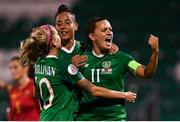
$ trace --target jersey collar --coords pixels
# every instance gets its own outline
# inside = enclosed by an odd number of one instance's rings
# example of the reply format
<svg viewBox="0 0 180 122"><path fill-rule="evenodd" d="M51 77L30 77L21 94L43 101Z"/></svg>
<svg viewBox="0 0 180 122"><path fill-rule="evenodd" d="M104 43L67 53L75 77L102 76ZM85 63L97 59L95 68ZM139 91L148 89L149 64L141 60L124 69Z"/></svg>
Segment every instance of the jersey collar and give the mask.
<svg viewBox="0 0 180 122"><path fill-rule="evenodd" d="M72 47L70 50L69 50L64 47L61 48L61 50L65 51L67 53L72 53L75 47L76 41L75 39Z"/></svg>
<svg viewBox="0 0 180 122"><path fill-rule="evenodd" d="M104 57L104 55L102 54L97 55L94 50L92 50L92 54L97 57L100 58Z"/></svg>
<svg viewBox="0 0 180 122"><path fill-rule="evenodd" d="M47 55L46 58L54 58L58 59L58 57L54 55Z"/></svg>

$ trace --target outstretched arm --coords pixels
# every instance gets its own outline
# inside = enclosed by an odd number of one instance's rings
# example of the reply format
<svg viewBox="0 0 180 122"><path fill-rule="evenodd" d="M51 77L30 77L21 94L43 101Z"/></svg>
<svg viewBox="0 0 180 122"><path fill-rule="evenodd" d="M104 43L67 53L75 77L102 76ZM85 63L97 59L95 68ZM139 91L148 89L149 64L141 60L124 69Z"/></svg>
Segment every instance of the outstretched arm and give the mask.
<svg viewBox="0 0 180 122"><path fill-rule="evenodd" d="M136 96L136 94L131 92L123 92L112 90L102 87L97 86L93 84L89 81L86 79L85 78L81 79L80 81L78 81L77 85L87 91L93 96L98 97L112 99L124 99L129 102L135 102Z"/></svg>
<svg viewBox="0 0 180 122"><path fill-rule="evenodd" d="M152 35L151 35L148 41L148 42L152 49L152 54L149 62L147 66L144 66L142 65L137 68L135 72L137 76L144 78L151 78L153 75L156 69L158 63L159 49L158 38Z"/></svg>

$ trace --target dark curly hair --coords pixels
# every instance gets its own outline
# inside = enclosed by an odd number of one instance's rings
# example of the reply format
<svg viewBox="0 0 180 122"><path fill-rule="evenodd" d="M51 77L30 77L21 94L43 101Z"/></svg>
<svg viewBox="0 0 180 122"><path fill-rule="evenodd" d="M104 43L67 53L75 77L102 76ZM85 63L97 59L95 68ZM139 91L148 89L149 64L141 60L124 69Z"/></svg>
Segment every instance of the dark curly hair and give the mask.
<svg viewBox="0 0 180 122"><path fill-rule="evenodd" d="M64 12L68 12L72 15L74 16L75 21L76 21L74 12L67 6L67 5L63 4L59 6L58 9L58 10L55 15L55 20L56 18L59 14L60 14Z"/></svg>

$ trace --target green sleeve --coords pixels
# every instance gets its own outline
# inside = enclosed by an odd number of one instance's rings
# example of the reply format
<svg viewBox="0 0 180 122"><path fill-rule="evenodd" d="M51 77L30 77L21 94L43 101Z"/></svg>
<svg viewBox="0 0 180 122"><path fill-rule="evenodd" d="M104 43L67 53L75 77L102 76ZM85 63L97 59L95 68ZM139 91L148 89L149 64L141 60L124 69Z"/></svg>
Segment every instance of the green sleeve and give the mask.
<svg viewBox="0 0 180 122"><path fill-rule="evenodd" d="M78 69L72 64L70 64L67 68L67 72L68 78L69 80L67 81L69 81L73 84L75 84L80 80L83 78L84 78L84 77Z"/></svg>
<svg viewBox="0 0 180 122"><path fill-rule="evenodd" d="M75 75L72 75L68 74L70 75L70 79L68 81L72 83L73 84L75 84L79 81L84 78L84 77L81 72L79 72Z"/></svg>

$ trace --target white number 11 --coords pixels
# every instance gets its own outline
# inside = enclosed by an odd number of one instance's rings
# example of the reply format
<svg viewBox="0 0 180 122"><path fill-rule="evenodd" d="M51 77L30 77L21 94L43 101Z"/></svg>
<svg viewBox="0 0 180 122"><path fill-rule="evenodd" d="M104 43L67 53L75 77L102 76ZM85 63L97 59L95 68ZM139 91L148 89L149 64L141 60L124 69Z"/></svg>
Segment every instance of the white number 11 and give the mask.
<svg viewBox="0 0 180 122"><path fill-rule="evenodd" d="M94 79L95 74L94 76L95 70L97 73L97 82L100 82L100 76L99 78L100 70L101 69L91 69L91 74L92 80L91 78L92 82L95 82Z"/></svg>

